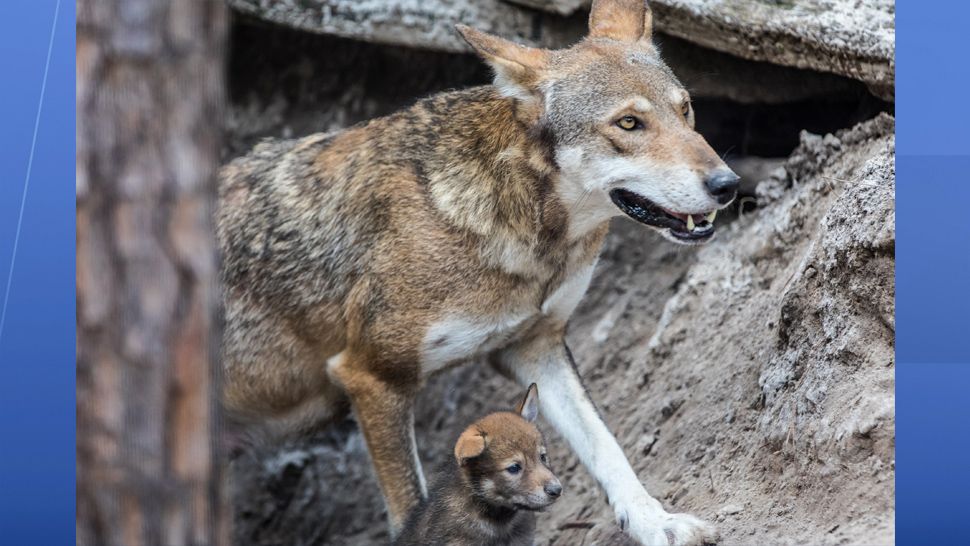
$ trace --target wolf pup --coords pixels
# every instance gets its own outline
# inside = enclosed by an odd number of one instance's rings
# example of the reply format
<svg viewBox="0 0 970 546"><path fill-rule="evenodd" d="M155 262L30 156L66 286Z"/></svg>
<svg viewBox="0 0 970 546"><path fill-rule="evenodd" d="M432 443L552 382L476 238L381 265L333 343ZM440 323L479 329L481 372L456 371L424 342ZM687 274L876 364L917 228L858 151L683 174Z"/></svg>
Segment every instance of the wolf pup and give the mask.
<svg viewBox="0 0 970 546"><path fill-rule="evenodd" d="M499 412L486 416L467 428L460 436L454 450L456 461L446 465L433 484L428 499L416 506L394 546L531 546L534 542L535 512L546 508L558 499L562 492L561 484L548 466L542 435L533 423L538 415L538 391L533 383L515 412Z"/></svg>
<svg viewBox="0 0 970 546"><path fill-rule="evenodd" d="M271 430L296 431L321 426L351 406L362 430L388 510L392 533L399 530L409 510L427 494L414 440L412 407L427 376L458 363L486 361L521 385L543 385L542 411L605 491L620 526L643 544L696 545L713 539L715 529L693 516L669 513L645 489L588 396L564 339L567 321L588 287L611 218L623 214L679 243L700 244L713 238L715 213L734 199L738 178L695 130L690 97L651 44L652 15L642 0L596 0L591 7L588 37L569 49L555 51L526 47L462 26L457 29L495 71L494 85L446 93L421 100L406 110L334 133L266 142L221 170L218 221L226 315L224 342L225 405L235 420Z"/></svg>

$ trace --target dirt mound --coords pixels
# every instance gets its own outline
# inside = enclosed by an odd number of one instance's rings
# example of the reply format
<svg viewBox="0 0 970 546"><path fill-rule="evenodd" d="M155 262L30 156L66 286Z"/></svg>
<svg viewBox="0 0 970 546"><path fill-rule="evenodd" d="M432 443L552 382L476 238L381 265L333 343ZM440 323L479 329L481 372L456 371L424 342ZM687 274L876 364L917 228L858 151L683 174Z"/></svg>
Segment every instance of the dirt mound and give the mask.
<svg viewBox="0 0 970 546"><path fill-rule="evenodd" d="M803 135L803 142L778 175L761 184L758 192L764 208L734 223L717 242L699 251L663 308L656 331L645 337L632 318L655 312L656 303L602 286L627 286L636 279L616 279L608 272L619 265L606 256L599 285L580 310L571 338L593 392L650 488L674 509L718 520L726 544L892 543L893 532L894 417L894 143L892 119L884 116L836 136ZM575 519L590 519L579 496L590 498L585 480L564 501ZM603 539L613 530L597 525L583 540ZM595 323L597 316L621 316L612 326ZM575 531L560 543L581 543ZM608 514L601 510L591 519L608 522ZM595 371L597 355L607 365Z"/></svg>
<svg viewBox="0 0 970 546"><path fill-rule="evenodd" d="M724 228L718 240L698 251L670 245L628 221L617 222L602 256L592 287L570 325L569 341L591 394L649 490L673 511L686 511L718 522L725 544L793 544L892 543L894 530L894 120L886 114L849 130L823 137L808 134L782 168L758 186L759 207ZM236 544L385 544L384 510L359 431L350 418L313 440L238 459L233 469ZM450 461L453 443L464 426L487 411L511 406L521 392L484 365L468 365L432 379L422 395L416 421L421 456L427 471ZM549 426L543 426L565 493L562 500L539 518L538 544L624 544L602 492Z"/></svg>

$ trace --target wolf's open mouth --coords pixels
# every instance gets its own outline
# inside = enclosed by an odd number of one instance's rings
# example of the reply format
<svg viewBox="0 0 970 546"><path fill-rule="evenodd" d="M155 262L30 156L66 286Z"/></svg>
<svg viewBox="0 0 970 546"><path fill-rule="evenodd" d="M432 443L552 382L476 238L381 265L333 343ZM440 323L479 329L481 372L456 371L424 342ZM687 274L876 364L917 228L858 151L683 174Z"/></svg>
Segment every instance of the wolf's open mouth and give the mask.
<svg viewBox="0 0 970 546"><path fill-rule="evenodd" d="M699 242L709 240L713 235L715 230L713 222L717 211L689 214L670 211L635 193L624 189L615 189L610 192L610 196L614 203L627 215L639 222L656 227L669 229L673 236L686 242Z"/></svg>

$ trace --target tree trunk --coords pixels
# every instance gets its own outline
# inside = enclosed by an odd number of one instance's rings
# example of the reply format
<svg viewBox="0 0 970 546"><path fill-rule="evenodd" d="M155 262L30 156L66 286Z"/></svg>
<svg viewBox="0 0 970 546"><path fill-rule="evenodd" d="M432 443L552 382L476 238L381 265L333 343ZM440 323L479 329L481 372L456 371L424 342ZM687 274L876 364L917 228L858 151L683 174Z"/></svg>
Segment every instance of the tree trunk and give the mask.
<svg viewBox="0 0 970 546"><path fill-rule="evenodd" d="M224 91L224 47L227 19L222 0L77 0L77 516L77 545L144 545L149 546L229 544L218 445L218 355L220 335L217 253L214 237L215 177L219 157Z"/></svg>

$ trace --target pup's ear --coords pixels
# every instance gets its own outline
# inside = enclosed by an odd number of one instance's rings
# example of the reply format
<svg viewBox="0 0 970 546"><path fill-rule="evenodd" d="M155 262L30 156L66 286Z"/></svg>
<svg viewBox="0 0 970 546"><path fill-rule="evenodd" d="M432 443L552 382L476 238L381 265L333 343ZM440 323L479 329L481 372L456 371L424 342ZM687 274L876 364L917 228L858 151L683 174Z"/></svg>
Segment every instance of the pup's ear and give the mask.
<svg viewBox="0 0 970 546"><path fill-rule="evenodd" d="M503 95L528 100L536 96L539 78L548 61L548 51L542 49L527 47L475 29L459 23L456 28L467 42L495 71L495 84Z"/></svg>
<svg viewBox="0 0 970 546"><path fill-rule="evenodd" d="M460 466L464 466L468 460L479 456L484 452L487 445L487 441L485 435L474 426L469 426L461 435L455 447L455 456Z"/></svg>
<svg viewBox="0 0 970 546"><path fill-rule="evenodd" d="M589 36L593 38L605 38L625 42L635 42L639 40L650 41L652 33L652 13L646 0L594 0L591 9L589 21Z"/></svg>
<svg viewBox="0 0 970 546"><path fill-rule="evenodd" d="M532 383L528 389L526 395L517 407L517 411L523 418L529 422L534 422L538 415L538 393L536 384Z"/></svg>

